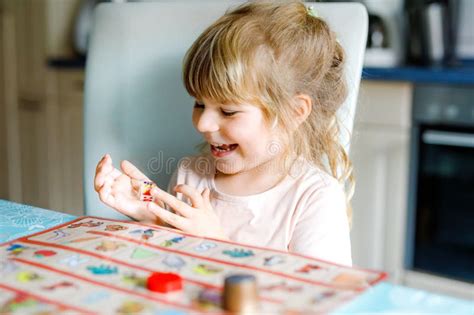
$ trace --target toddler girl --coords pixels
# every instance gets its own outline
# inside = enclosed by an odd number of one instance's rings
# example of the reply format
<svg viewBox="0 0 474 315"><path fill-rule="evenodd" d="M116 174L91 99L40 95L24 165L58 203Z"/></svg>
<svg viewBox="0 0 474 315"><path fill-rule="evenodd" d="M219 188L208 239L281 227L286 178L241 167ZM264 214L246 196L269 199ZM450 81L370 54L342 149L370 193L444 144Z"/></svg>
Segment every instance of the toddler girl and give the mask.
<svg viewBox="0 0 474 315"><path fill-rule="evenodd" d="M203 154L182 159L172 178L167 193L157 187L152 189L153 202L140 201L137 192L142 182L149 179L128 161L122 161L120 170L114 168L108 154L98 163L95 180L95 188L103 202L133 219L158 224L165 223L188 233L295 252L351 266L351 254L349 232L351 186L346 197L344 190L346 179L352 187L351 164L343 148L338 142L339 131L335 113L346 98L346 86L343 73L344 55L342 48L326 23L299 1L283 2L257 1L244 4L225 14L201 34L186 54L183 75L185 87L194 98L193 125L206 141Z"/></svg>

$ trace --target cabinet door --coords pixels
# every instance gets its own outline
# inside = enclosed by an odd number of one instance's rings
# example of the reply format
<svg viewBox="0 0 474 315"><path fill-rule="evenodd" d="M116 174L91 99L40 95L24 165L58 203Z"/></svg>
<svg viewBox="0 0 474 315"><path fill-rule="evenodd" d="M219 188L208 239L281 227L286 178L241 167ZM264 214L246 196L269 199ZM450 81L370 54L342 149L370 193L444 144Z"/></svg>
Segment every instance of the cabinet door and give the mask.
<svg viewBox="0 0 474 315"><path fill-rule="evenodd" d="M8 199L13 201L22 202L21 163L21 155L18 110L17 58L16 49L17 35L16 26L16 14L13 0L1 0L0 3L0 69L0 82L1 86L0 101L0 172L2 179L2 184L0 184L0 197Z"/></svg>
<svg viewBox="0 0 474 315"><path fill-rule="evenodd" d="M7 27L10 32L11 30L11 23L3 6L3 1L0 0L0 173L3 179L0 182L0 199L6 199L9 193L8 184L9 175L7 162L8 158L7 152L8 148L7 137L7 130L8 130L6 117L7 111L6 104L7 98L5 94L5 88L7 80L7 75L11 73L10 68L8 74L6 71L5 59L7 46L5 43L6 40L12 41L7 37L9 36L5 31Z"/></svg>
<svg viewBox="0 0 474 315"><path fill-rule="evenodd" d="M352 231L354 264L361 266L385 270L391 274L392 278L397 278L399 270L402 266L403 248L403 229L406 212L406 202L408 178L408 163L409 135L407 130L365 126L356 131L354 136L352 158L354 166L356 179L356 192L353 199L353 227Z"/></svg>
<svg viewBox="0 0 474 315"><path fill-rule="evenodd" d="M55 52L59 55L72 52L61 48L70 47L64 40L70 37L70 28L65 29L67 25L71 26L75 6L79 5L79 0L0 0L2 15L0 51L2 72L0 78L3 87L1 98L0 113L6 113L0 117L0 145L6 148L5 153L0 153L0 170L6 179L0 187L0 194L8 199L41 207L81 214L82 203L82 71L76 71L80 78L74 81L68 75L47 68L47 53ZM73 90L68 86L69 82L76 82ZM56 19L53 24L46 16ZM66 10L68 14L62 15Z"/></svg>
<svg viewBox="0 0 474 315"><path fill-rule="evenodd" d="M63 211L76 215L83 215L83 95L84 73L81 69L74 71L59 71L59 90L58 106L60 130L61 130L59 139L62 164L62 179Z"/></svg>
<svg viewBox="0 0 474 315"><path fill-rule="evenodd" d="M46 92L46 61L44 37L46 19L44 2L29 0L5 0L14 16L15 44L15 53L16 71L15 75L17 87L17 115L20 152L21 170L22 202L41 207L49 207L48 141L47 132L48 126L47 121Z"/></svg>
<svg viewBox="0 0 474 315"><path fill-rule="evenodd" d="M19 128L20 138L21 166L22 198L22 202L24 203L47 208L49 205L48 197L49 192L48 155L48 145L46 115L47 115L45 103L42 101L20 97L18 105Z"/></svg>
<svg viewBox="0 0 474 315"><path fill-rule="evenodd" d="M47 104L48 136L49 148L48 152L49 196L49 208L59 211L77 215L83 215L83 189L82 185L83 167L83 94L84 74L83 70L55 70L48 71L48 85Z"/></svg>
<svg viewBox="0 0 474 315"><path fill-rule="evenodd" d="M356 188L353 200L353 225L351 233L354 265L385 270L390 273L394 281L398 282L402 271L403 252L407 198L410 123L410 115L412 92L412 84L400 82L385 82L363 81L361 86L352 139L351 153L356 179Z"/></svg>

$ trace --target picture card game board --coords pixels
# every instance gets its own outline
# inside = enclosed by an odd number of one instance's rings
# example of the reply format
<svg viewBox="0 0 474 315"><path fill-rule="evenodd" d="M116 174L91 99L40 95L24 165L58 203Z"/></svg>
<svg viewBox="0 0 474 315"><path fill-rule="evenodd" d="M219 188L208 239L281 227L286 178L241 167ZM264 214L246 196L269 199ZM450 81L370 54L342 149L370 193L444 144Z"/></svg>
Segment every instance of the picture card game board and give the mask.
<svg viewBox="0 0 474 315"><path fill-rule="evenodd" d="M112 313L181 314L211 312L216 313L226 313L222 300L233 302L239 299L249 299L248 288L242 287L226 293L223 287L231 282L254 279L257 298L253 298L256 309L259 313L294 314L330 312L360 295L368 288L385 278L385 273L342 266L309 257L271 249L193 236L172 229L128 221L123 221L94 217L81 217L74 220L47 230L0 245L0 313ZM224 294L238 294L229 298L224 299Z"/></svg>

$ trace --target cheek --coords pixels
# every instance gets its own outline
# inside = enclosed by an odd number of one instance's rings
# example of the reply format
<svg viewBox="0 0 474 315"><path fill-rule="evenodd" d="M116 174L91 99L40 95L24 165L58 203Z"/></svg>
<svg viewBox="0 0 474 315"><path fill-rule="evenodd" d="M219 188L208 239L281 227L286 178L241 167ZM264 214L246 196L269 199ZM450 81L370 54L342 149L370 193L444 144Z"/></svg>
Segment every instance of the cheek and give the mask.
<svg viewBox="0 0 474 315"><path fill-rule="evenodd" d="M256 122L240 124L238 125L228 125L228 132L233 135L233 140L238 141L241 146L242 150L250 150L255 153L263 153L266 149L271 141L272 140L270 130L265 126L263 122L256 121Z"/></svg>
<svg viewBox="0 0 474 315"><path fill-rule="evenodd" d="M198 112L194 110L192 114L192 123L195 129L197 129L197 124L199 120L200 116L200 112L199 114Z"/></svg>
<svg viewBox="0 0 474 315"><path fill-rule="evenodd" d="M250 142L253 138L254 140L258 134L258 130L254 124L246 120L239 120L229 121L221 131L229 136L234 140L239 142L242 144Z"/></svg>

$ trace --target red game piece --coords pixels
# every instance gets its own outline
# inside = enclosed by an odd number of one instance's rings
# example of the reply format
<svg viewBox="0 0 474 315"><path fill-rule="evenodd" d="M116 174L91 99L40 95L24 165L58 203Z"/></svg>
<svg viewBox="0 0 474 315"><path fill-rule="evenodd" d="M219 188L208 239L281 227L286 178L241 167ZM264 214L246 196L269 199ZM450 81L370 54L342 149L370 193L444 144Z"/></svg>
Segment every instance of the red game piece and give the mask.
<svg viewBox="0 0 474 315"><path fill-rule="evenodd" d="M148 290L162 293L166 293L174 291L178 291L182 289L182 279L179 275L174 273L170 273L154 272L148 277L147 282L147 286Z"/></svg>

